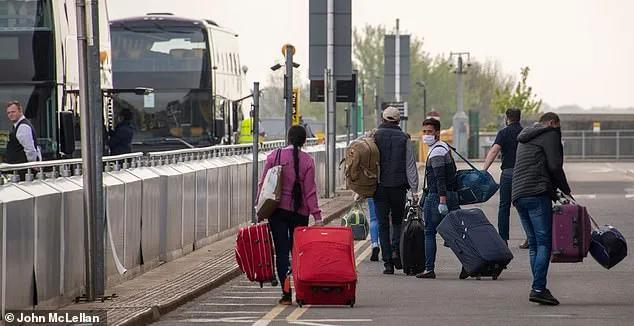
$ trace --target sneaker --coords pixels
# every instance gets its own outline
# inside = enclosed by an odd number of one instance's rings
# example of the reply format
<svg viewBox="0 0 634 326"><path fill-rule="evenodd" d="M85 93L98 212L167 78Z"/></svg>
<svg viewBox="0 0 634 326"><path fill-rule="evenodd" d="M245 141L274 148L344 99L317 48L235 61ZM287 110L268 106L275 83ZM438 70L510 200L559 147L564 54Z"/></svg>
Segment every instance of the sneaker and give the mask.
<svg viewBox="0 0 634 326"><path fill-rule="evenodd" d="M528 241L529 240L525 240L522 244L519 245L519 248L522 249L527 249L529 248Z"/></svg>
<svg viewBox="0 0 634 326"><path fill-rule="evenodd" d="M392 256L392 260L395 268L399 270L403 269L402 268L402 263L399 252L397 251L393 251Z"/></svg>
<svg viewBox="0 0 634 326"><path fill-rule="evenodd" d="M284 305L292 305L292 293L290 292L284 292L282 293L282 297L278 302L279 304Z"/></svg>
<svg viewBox="0 0 634 326"><path fill-rule="evenodd" d="M386 263L384 264L385 268L383 272L383 274L389 275L394 274L394 265L391 263Z"/></svg>
<svg viewBox="0 0 634 326"><path fill-rule="evenodd" d="M416 275L416 278L431 279L435 279L436 277L435 273L432 269L432 271L425 271Z"/></svg>
<svg viewBox="0 0 634 326"><path fill-rule="evenodd" d="M466 279L470 276L469 275L466 270L465 270L463 266L459 275L459 279L464 280L462 279Z"/></svg>
<svg viewBox="0 0 634 326"><path fill-rule="evenodd" d="M371 258L370 256L370 261L378 261L379 259L380 248L378 247L373 247L372 249Z"/></svg>
<svg viewBox="0 0 634 326"><path fill-rule="evenodd" d="M554 306L559 305L559 301L554 297L548 289L546 289L541 291L531 290L529 297L529 301L532 302L538 303L543 305L547 305Z"/></svg>

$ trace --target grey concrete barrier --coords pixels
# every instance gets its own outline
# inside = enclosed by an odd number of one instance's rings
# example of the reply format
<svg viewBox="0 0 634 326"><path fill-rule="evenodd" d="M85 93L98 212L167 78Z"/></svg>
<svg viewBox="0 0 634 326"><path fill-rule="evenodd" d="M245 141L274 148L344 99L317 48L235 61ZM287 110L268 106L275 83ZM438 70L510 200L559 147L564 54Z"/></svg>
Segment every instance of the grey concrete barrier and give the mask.
<svg viewBox="0 0 634 326"><path fill-rule="evenodd" d="M253 162L250 145L219 146L144 154L136 153L104 158L103 180L106 218L105 261L108 287L158 266L163 261L170 261L212 242L234 234L237 228L250 223L252 196L252 164L257 164L260 180L267 155L286 145L284 141L262 143L257 162ZM0 228L1 240L0 280L2 285L0 299L1 309L58 308L84 293L84 230L83 181L80 159L72 159L11 165L0 164ZM321 194L325 183L325 147L311 138L303 149L314 157L316 168L316 181ZM26 180L19 180L17 170L29 169ZM337 145L337 161L343 156L345 146ZM339 175L336 181L339 188L344 180Z"/></svg>

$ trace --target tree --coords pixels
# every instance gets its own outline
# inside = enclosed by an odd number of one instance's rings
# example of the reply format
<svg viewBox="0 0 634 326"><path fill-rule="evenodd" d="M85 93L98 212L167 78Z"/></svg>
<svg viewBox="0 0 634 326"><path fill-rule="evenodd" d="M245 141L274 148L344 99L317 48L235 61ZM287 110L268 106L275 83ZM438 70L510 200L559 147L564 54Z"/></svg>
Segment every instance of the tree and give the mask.
<svg viewBox="0 0 634 326"><path fill-rule="evenodd" d="M530 69L524 66L521 70L521 79L512 91L511 88L510 83L503 87L496 89L492 108L496 114L504 114L507 109L512 107L521 110L521 112L529 115L538 112L542 104L542 100L538 98L536 94L533 94L533 88L527 85L527 80Z"/></svg>

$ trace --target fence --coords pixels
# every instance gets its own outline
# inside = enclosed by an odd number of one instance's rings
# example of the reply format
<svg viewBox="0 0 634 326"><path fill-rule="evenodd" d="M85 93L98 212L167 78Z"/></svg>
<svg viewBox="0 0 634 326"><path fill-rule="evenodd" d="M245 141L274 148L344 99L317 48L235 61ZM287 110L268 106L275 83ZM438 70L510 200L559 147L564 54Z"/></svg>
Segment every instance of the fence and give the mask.
<svg viewBox="0 0 634 326"><path fill-rule="evenodd" d="M103 158L104 171L103 178L106 220L106 273L108 285L112 285L135 276L156 266L161 262L173 260L216 240L235 234L236 228L250 222L252 187L252 150L250 145L231 145L143 154L137 153ZM59 307L82 293L84 284L84 221L81 160L75 159L0 166L0 173L6 174L5 183L0 186L0 248L1 292L0 303L2 310ZM323 192L325 181L325 147L311 138L304 150L314 156L317 173L318 188ZM257 163L261 171L266 154L286 144L282 141L264 143ZM345 143L338 143L337 148L337 161L343 157ZM18 170L27 170L26 181L19 181ZM337 186L344 183L341 173L337 173Z"/></svg>

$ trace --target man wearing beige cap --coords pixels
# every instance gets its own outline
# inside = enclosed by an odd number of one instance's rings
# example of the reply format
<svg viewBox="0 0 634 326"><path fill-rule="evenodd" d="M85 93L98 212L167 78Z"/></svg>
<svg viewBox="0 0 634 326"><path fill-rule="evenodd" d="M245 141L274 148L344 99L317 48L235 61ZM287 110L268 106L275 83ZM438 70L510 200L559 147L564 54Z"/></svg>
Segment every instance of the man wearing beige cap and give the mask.
<svg viewBox="0 0 634 326"><path fill-rule="evenodd" d="M418 177L412 143L399 126L400 114L399 109L389 106L382 113L382 123L375 132L374 137L380 153L380 171L379 182L374 198L375 205L379 223L379 239L382 257L385 267L384 274L393 274L395 266L398 269L402 268L399 250L401 227L405 211L407 189L411 189L415 197L418 190ZM390 237L390 213L392 218L392 237Z"/></svg>

